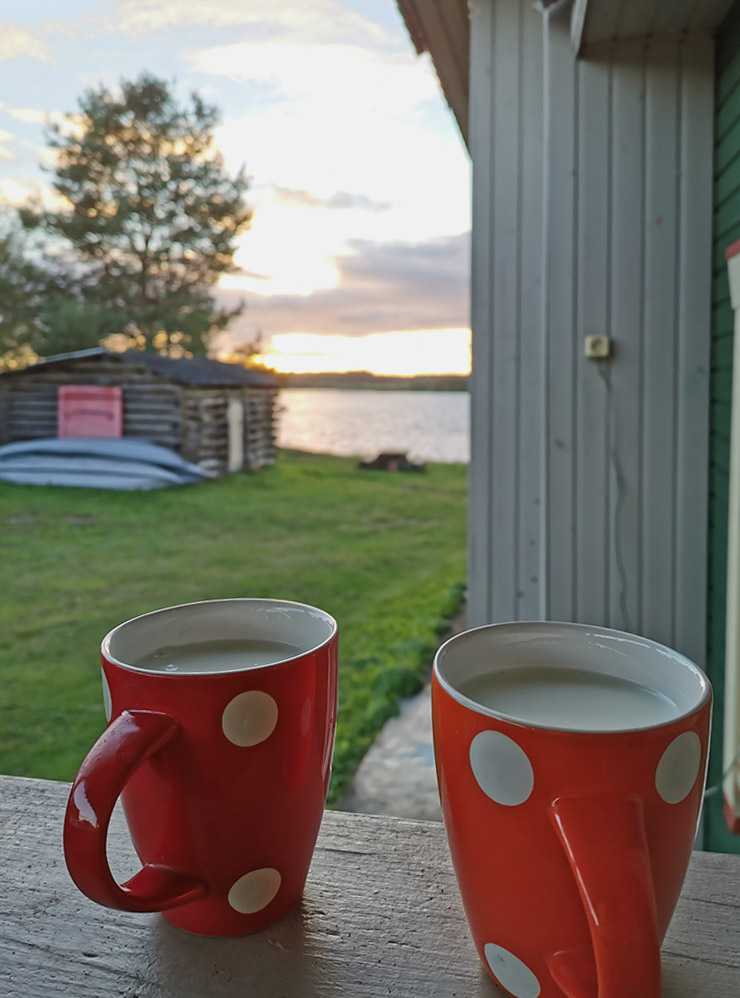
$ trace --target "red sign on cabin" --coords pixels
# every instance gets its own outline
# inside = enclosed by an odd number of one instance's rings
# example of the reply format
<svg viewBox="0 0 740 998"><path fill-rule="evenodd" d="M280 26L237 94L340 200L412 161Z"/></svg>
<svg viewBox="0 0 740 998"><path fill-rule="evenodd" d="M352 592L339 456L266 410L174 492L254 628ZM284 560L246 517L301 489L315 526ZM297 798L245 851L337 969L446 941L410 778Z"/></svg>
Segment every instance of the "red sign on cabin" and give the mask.
<svg viewBox="0 0 740 998"><path fill-rule="evenodd" d="M118 387L74 386L60 386L58 390L58 436L80 438L116 438L122 436L123 428L122 388Z"/></svg>

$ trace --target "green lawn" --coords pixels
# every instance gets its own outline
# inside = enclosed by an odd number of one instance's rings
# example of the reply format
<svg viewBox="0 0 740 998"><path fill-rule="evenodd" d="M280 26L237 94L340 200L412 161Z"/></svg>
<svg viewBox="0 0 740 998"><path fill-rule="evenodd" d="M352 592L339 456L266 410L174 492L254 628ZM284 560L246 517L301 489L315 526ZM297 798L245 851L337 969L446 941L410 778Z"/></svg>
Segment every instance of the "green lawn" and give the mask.
<svg viewBox="0 0 740 998"><path fill-rule="evenodd" d="M70 780L86 751L103 727L98 651L100 638L115 624L144 611L181 602L233 596L266 596L312 603L335 615L340 627L340 706L331 800L336 801L384 721L395 711L398 697L418 690L438 640L461 601L465 575L466 469L461 465L429 465L423 475L359 471L354 460L282 451L275 466L258 475L238 475L201 485L141 494L0 484L0 773Z"/></svg>

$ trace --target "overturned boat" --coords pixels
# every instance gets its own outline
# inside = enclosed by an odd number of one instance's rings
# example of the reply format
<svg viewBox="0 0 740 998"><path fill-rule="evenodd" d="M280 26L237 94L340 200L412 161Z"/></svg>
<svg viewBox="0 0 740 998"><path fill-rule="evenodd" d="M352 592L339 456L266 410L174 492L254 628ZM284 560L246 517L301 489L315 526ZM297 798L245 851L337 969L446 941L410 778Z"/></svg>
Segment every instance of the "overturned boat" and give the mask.
<svg viewBox="0 0 740 998"><path fill-rule="evenodd" d="M190 484L210 479L210 475L197 465L187 461L171 449L131 437L111 438L50 438L19 441L0 446L0 480L21 484L53 485L122 490L145 490Z"/></svg>

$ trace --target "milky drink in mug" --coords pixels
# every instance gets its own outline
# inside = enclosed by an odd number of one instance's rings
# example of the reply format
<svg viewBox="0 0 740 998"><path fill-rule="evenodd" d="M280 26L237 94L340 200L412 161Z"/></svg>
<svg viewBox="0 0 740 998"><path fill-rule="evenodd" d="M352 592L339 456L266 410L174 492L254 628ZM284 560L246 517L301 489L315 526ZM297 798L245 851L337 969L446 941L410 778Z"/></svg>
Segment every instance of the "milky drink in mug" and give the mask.
<svg viewBox="0 0 740 998"><path fill-rule="evenodd" d="M672 720L678 713L677 705L666 695L643 685L620 677L561 667L554 665L547 667L523 664L520 668L480 674L460 684L460 692L480 705L527 723L572 730L619 730L626 727L652 726Z"/></svg>
<svg viewBox="0 0 740 998"><path fill-rule="evenodd" d="M203 935L237 935L266 927L286 912L301 896L322 817L330 775L337 707L337 625L328 614L312 606L271 599L226 599L166 608L132 619L108 632L101 645L103 692L108 726L83 762L70 794L64 829L65 858L73 880L94 902L130 911L161 911L173 925ZM119 795L142 869L123 885L114 880L106 856L106 834L112 810Z"/></svg>
<svg viewBox="0 0 740 998"><path fill-rule="evenodd" d="M692 850L703 791L711 710L711 689L704 673L678 652L641 637L602 628L543 622L491 625L458 634L439 648L434 662L432 692L435 753L441 800L450 850L468 922L483 965L500 987L517 998L661 998L659 949L675 906Z"/></svg>
<svg viewBox="0 0 740 998"><path fill-rule="evenodd" d="M159 672L193 673L238 671L276 663L300 655L300 646L277 640L241 639L216 639L193 642L183 645L172 645L155 648L133 663L138 668Z"/></svg>

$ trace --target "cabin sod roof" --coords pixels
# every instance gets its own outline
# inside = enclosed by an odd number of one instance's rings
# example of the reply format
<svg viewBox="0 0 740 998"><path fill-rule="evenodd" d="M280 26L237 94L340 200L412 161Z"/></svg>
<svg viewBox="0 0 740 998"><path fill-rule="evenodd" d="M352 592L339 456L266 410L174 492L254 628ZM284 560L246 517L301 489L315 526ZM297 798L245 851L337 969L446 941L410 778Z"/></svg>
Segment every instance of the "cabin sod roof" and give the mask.
<svg viewBox="0 0 740 998"><path fill-rule="evenodd" d="M267 372L247 369L237 364L224 363L207 357L177 358L135 350L117 352L99 347L50 356L24 368L0 373L0 378L13 377L18 378L37 370L71 361L104 358L126 365L141 367L174 381L195 386L234 386L279 387L279 381L275 376Z"/></svg>

